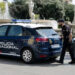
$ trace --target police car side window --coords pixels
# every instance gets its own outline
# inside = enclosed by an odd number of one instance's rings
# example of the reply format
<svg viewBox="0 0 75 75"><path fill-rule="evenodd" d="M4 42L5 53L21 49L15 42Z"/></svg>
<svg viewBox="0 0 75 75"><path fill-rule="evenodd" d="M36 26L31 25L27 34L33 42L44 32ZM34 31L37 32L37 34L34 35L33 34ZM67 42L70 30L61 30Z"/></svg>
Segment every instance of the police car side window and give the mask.
<svg viewBox="0 0 75 75"><path fill-rule="evenodd" d="M29 32L26 28L23 33L23 36L30 36L31 35L30 30Z"/></svg>
<svg viewBox="0 0 75 75"><path fill-rule="evenodd" d="M22 27L18 26L11 26L10 30L9 31L8 36L22 36Z"/></svg>
<svg viewBox="0 0 75 75"><path fill-rule="evenodd" d="M5 36L8 26L1 26L0 29L0 36Z"/></svg>

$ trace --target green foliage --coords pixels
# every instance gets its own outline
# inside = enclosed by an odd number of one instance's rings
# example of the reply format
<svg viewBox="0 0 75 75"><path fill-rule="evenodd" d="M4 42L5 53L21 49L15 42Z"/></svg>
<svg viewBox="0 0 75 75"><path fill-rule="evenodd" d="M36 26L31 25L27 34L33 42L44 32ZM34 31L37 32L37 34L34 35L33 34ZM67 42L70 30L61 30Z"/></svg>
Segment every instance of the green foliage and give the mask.
<svg viewBox="0 0 75 75"><path fill-rule="evenodd" d="M56 20L62 18L65 13L65 17L64 17L66 21L67 21L67 20L72 22L73 21L74 13L74 6L72 4L68 4L64 3L64 8L63 5L63 1L61 0L33 0L35 3L34 12L35 14L39 14L41 19L48 19L52 18Z"/></svg>
<svg viewBox="0 0 75 75"><path fill-rule="evenodd" d="M39 2L41 3L36 2L36 0L34 0L35 4L34 11L35 14L40 14L40 18L43 19L48 19L53 18L57 20L57 19L62 18L63 13L63 9L62 4L59 0L53 0L55 1L49 0L48 1L47 3L46 1L48 0L42 0L45 2Z"/></svg>
<svg viewBox="0 0 75 75"><path fill-rule="evenodd" d="M1 2L0 4L0 8L2 12L2 14L5 10L5 6L4 2Z"/></svg>
<svg viewBox="0 0 75 75"><path fill-rule="evenodd" d="M35 19L39 19L39 14L35 14Z"/></svg>
<svg viewBox="0 0 75 75"><path fill-rule="evenodd" d="M65 5L65 20L68 20L72 22L74 17L74 5L70 4L66 4L68 5Z"/></svg>
<svg viewBox="0 0 75 75"><path fill-rule="evenodd" d="M29 15L29 9L28 4L25 4L27 3L23 0L16 0L10 5L9 9L10 7L10 13L12 17L20 19L29 19L30 18Z"/></svg>
<svg viewBox="0 0 75 75"><path fill-rule="evenodd" d="M34 12L36 15L35 16L37 20L37 18L44 19L53 19L57 20L61 18L62 18L63 14L64 11L65 14L65 20L68 20L72 22L73 21L74 13L74 6L70 4L64 4L65 9L63 11L63 4L62 0L33 0L35 4L34 8ZM30 18L29 15L29 11L28 4L26 2L29 0L14 0L14 1L10 6L10 13L12 16L12 17L20 19L29 19Z"/></svg>

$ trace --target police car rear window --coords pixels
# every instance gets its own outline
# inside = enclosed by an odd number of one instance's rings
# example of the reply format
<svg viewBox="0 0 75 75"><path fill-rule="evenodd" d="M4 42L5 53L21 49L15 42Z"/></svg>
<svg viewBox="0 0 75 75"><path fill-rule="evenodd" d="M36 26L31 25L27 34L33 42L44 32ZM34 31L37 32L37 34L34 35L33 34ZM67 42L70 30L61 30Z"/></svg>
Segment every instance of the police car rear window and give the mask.
<svg viewBox="0 0 75 75"><path fill-rule="evenodd" d="M48 37L52 35L57 35L57 31L56 33L52 28L37 28L36 30L40 35Z"/></svg>

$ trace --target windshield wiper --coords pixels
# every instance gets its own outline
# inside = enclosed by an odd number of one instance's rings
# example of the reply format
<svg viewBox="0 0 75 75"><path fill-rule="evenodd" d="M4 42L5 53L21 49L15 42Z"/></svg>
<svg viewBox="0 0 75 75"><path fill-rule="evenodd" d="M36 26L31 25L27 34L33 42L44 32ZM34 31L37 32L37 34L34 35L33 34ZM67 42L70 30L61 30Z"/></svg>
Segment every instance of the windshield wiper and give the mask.
<svg viewBox="0 0 75 75"><path fill-rule="evenodd" d="M51 34L54 35L58 35L56 34Z"/></svg>

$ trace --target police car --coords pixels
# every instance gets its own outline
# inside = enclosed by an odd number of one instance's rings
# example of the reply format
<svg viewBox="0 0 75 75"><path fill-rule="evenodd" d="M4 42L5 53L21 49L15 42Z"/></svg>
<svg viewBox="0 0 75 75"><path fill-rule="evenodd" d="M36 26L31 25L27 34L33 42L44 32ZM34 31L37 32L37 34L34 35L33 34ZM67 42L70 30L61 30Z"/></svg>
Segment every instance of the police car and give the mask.
<svg viewBox="0 0 75 75"><path fill-rule="evenodd" d="M53 27L38 24L34 24L18 23L6 23L8 24L4 24L0 25L0 55L6 55L13 56L17 56L21 57L24 62L27 63L32 63L34 60L39 59L46 59L55 58L59 56L61 52L62 45L61 44L61 39L59 35L51 28Z"/></svg>

